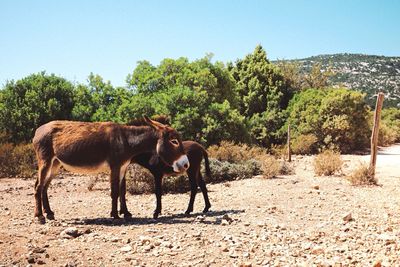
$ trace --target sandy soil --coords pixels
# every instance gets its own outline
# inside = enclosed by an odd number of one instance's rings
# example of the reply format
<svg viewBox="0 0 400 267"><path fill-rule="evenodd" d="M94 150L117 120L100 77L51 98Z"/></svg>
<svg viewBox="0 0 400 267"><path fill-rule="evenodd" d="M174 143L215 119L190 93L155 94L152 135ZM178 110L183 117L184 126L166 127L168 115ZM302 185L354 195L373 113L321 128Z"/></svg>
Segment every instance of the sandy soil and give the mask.
<svg viewBox="0 0 400 267"><path fill-rule="evenodd" d="M113 221L108 216L111 206L108 182L99 182L93 191L86 190L90 177L74 175L66 175L54 180L50 189L50 200L56 219L43 225L33 223L34 198L33 193L33 180L0 178L0 266L21 266L46 264L52 266L272 266L400 266L400 145L381 149L377 161L377 175L380 186L352 187L343 176L335 177L314 177L311 157L298 157L294 159L296 174L269 180L258 178L208 185L213 211L204 215L200 213L204 205L203 197L198 193L194 214L188 217L182 216L189 199L188 194L168 194L163 197L163 213L159 220L151 220L155 202L154 195L128 196L128 207L134 215L133 221ZM369 156L344 155L346 174L360 162L369 160Z"/></svg>

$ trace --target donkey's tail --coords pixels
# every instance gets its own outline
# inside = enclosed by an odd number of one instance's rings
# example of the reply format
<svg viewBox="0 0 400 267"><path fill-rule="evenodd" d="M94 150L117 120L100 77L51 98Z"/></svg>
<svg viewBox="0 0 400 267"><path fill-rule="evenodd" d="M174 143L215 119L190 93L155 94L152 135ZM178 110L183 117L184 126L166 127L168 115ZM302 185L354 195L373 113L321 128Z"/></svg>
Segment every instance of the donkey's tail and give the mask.
<svg viewBox="0 0 400 267"><path fill-rule="evenodd" d="M204 148L203 152L203 156L205 161L205 168L206 176L209 178L207 179L211 179L211 173L209 161L208 154L206 150Z"/></svg>

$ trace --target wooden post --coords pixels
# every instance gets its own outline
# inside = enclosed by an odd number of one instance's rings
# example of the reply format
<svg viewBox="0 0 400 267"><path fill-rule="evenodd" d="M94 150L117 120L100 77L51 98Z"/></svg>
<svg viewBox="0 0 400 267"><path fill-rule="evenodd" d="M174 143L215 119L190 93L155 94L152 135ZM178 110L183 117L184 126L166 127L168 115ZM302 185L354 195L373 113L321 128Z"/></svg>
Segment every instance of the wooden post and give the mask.
<svg viewBox="0 0 400 267"><path fill-rule="evenodd" d="M373 178L375 175L376 162L377 154L377 147L379 130L380 116L384 98L384 94L382 92L378 93L375 111L374 116L374 123L372 131L371 140L371 156L369 169Z"/></svg>
<svg viewBox="0 0 400 267"><path fill-rule="evenodd" d="M288 162L291 162L291 154L290 139L290 124L288 124L287 140L287 150Z"/></svg>

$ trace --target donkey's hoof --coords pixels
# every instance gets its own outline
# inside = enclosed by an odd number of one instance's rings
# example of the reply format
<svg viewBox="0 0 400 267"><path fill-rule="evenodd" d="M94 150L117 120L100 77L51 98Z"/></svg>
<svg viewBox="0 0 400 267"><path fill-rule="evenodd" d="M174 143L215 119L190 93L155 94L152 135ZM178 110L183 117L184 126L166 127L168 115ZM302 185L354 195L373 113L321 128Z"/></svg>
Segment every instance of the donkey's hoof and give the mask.
<svg viewBox="0 0 400 267"><path fill-rule="evenodd" d="M38 224L45 224L46 221L44 216L42 215L38 216L37 215L34 219L34 222Z"/></svg>
<svg viewBox="0 0 400 267"><path fill-rule="evenodd" d="M110 215L113 219L120 219L119 214L118 216L118 212L111 212Z"/></svg>
<svg viewBox="0 0 400 267"><path fill-rule="evenodd" d="M55 218L54 213L47 213L46 216L47 219L51 220L55 220Z"/></svg>
<svg viewBox="0 0 400 267"><path fill-rule="evenodd" d="M190 213L194 210L189 210L189 209L185 211L185 215L190 215Z"/></svg>
<svg viewBox="0 0 400 267"><path fill-rule="evenodd" d="M125 213L124 211L124 218L125 220L129 220L132 219L132 214L130 212L126 211Z"/></svg>
<svg viewBox="0 0 400 267"><path fill-rule="evenodd" d="M209 211L210 207L206 207L205 209L204 207L203 213L207 213Z"/></svg>
<svg viewBox="0 0 400 267"><path fill-rule="evenodd" d="M153 219L158 219L160 213L158 212L154 212L153 215Z"/></svg>

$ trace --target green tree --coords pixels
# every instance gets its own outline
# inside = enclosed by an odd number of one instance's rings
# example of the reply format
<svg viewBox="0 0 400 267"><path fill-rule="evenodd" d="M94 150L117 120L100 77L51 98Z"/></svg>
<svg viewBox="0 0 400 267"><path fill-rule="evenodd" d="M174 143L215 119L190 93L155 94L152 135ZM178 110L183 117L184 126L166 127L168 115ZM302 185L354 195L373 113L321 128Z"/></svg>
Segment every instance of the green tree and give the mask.
<svg viewBox="0 0 400 267"><path fill-rule="evenodd" d="M55 119L70 119L72 109L74 105L73 96L73 85L68 81L53 74L49 75L44 72L30 75L29 76L15 82L10 80L0 92L0 131L5 132L12 142L27 142L32 139L35 129L41 125Z"/></svg>
<svg viewBox="0 0 400 267"><path fill-rule="evenodd" d="M282 112L287 106L288 102L292 95L292 93L278 67L270 63L262 46L258 45L255 49L253 53L248 55L243 59L238 60L229 66L232 75L236 82L236 91L240 100L239 109L241 114L248 118L251 123L251 130L252 139L259 144L267 146L278 141L274 138L278 136L276 131L281 128L283 121L283 116Z"/></svg>
<svg viewBox="0 0 400 267"><path fill-rule="evenodd" d="M128 101L131 95L130 91L121 87L114 88L109 81L105 82L101 76L91 73L88 78L88 85L83 85L81 84L77 86L74 93L75 105L72 113L74 119L84 121L121 121L121 119L118 115L118 109L124 102Z"/></svg>

